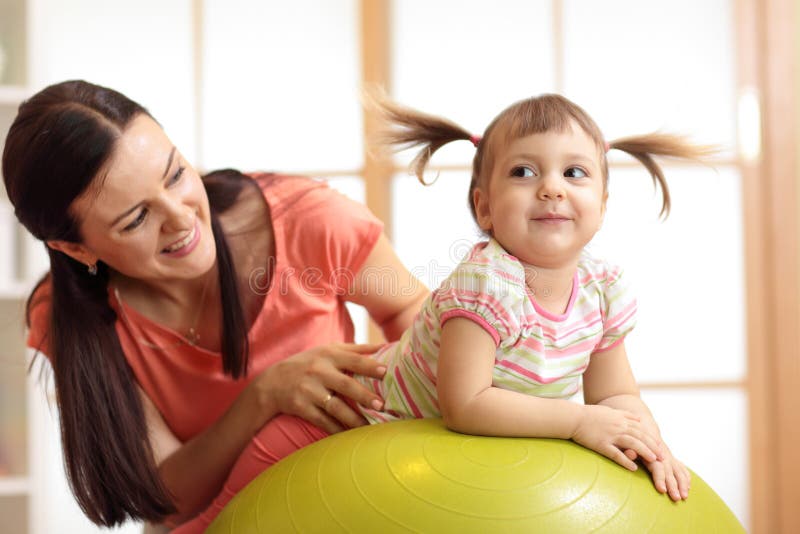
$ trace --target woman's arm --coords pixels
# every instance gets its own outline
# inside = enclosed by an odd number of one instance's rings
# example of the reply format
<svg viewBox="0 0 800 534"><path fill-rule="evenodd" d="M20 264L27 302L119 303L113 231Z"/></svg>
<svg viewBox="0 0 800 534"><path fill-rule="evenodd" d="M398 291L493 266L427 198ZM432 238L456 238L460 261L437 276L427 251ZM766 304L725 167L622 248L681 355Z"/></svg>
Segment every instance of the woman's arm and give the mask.
<svg viewBox="0 0 800 534"><path fill-rule="evenodd" d="M352 289L345 299L365 307L371 317L382 330L387 340L392 341L397 340L412 323L422 303L429 294L428 289L408 271L399 259L387 237L382 234L357 274Z"/></svg>
<svg viewBox="0 0 800 534"><path fill-rule="evenodd" d="M541 398L491 386L496 347L492 337L480 326L466 318L452 318L443 325L438 366L437 391L444 421L453 430L473 434L504 436L550 437L573 440L606 456L630 469L635 469L636 465L621 452L623 448L633 449L641 456L655 460L655 444L632 414L600 406L585 406L565 400Z"/></svg>
<svg viewBox="0 0 800 534"><path fill-rule="evenodd" d="M625 350L623 342L610 349L594 354L584 375L584 399L587 404L595 404L629 412L637 416L648 433L658 442L659 461L644 460L646 467L650 470L656 489L662 493L668 493L673 500L687 499L690 486L690 473L682 463L675 459L670 450L662 440L660 430L651 412L640 396L639 389L635 381ZM634 459L638 456L635 451L625 450L627 458Z"/></svg>
<svg viewBox="0 0 800 534"><path fill-rule="evenodd" d="M296 415L331 433L362 424L364 420L343 402L324 410L323 401L329 392L349 397L360 403L380 409L383 401L348 375L349 373L381 378L386 370L379 363L363 356L379 348L374 345L333 344L319 347L294 355L271 366L254 378L220 418L203 432L184 443L180 442L169 429L157 409L145 394L141 393L152 448L162 481L174 498L179 512L169 520L179 524L202 511L219 492L233 464L258 430L268 421L279 413Z"/></svg>
<svg viewBox="0 0 800 534"><path fill-rule="evenodd" d="M218 493L234 462L255 433L252 422L264 416L270 418L277 413L258 413L251 395L241 395L218 421L204 432L183 444L175 437L154 405L144 392L140 389L151 446L161 479L169 493L173 496L178 513L168 518L169 523L178 524L189 519L204 509Z"/></svg>

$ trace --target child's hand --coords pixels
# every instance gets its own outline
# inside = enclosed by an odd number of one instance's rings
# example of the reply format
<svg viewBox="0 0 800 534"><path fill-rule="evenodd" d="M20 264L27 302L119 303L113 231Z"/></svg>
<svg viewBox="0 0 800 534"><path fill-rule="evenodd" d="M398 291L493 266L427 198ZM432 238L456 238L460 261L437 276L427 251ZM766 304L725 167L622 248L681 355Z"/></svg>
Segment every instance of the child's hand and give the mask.
<svg viewBox="0 0 800 534"><path fill-rule="evenodd" d="M688 498L688 494L690 489L691 475L689 471L681 462L676 459L665 445L665 453L663 459L652 462L644 461L645 465L651 474L655 488L661 493L666 493L674 501L684 500Z"/></svg>
<svg viewBox="0 0 800 534"><path fill-rule="evenodd" d="M657 462L661 457L661 449L658 440L647 432L637 416L629 412L599 405L584 405L582 416L572 437L574 441L607 457L632 471L637 469L637 464L622 451L630 450L647 462Z"/></svg>

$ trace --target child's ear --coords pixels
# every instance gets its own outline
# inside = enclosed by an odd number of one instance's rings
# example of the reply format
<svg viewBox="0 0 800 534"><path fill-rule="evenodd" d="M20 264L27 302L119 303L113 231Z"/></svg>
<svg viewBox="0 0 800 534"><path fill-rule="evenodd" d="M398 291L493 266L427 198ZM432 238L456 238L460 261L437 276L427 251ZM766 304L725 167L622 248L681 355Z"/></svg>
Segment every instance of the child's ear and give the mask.
<svg viewBox="0 0 800 534"><path fill-rule="evenodd" d="M479 187L476 187L473 193L473 205L475 209L476 217L479 226L483 231L488 232L492 231L491 212L489 202L488 194Z"/></svg>

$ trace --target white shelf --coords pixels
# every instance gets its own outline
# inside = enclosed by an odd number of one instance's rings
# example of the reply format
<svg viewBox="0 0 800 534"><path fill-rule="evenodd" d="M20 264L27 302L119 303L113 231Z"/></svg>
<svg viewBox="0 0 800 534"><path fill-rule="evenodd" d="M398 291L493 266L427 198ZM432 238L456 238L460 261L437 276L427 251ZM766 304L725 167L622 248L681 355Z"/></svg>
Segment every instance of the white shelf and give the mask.
<svg viewBox="0 0 800 534"><path fill-rule="evenodd" d="M0 85L0 105L18 105L30 95L29 91L25 86L5 85Z"/></svg>
<svg viewBox="0 0 800 534"><path fill-rule="evenodd" d="M18 476L10 476L8 477L0 476L0 497L5 496L27 495L30 490L30 482L28 477Z"/></svg>

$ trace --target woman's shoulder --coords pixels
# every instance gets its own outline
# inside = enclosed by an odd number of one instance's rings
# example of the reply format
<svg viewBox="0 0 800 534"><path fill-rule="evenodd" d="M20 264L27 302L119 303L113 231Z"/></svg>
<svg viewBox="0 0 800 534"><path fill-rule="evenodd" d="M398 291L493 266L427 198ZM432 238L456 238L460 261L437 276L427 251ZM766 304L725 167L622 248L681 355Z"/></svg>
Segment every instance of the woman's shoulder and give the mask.
<svg viewBox="0 0 800 534"><path fill-rule="evenodd" d="M332 190L324 180L304 176L269 173L255 173L249 175L258 185L267 200L273 218L279 218L290 212L301 210L317 209L325 207L331 198L336 196L336 192Z"/></svg>

